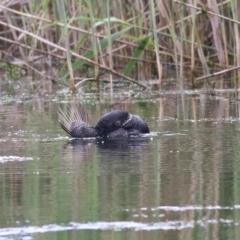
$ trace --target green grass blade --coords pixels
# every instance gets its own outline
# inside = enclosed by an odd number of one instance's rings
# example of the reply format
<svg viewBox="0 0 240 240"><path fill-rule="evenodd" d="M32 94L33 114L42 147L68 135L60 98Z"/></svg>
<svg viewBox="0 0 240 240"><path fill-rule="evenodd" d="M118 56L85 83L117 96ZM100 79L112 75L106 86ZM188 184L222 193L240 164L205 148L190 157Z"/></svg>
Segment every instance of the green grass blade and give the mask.
<svg viewBox="0 0 240 240"><path fill-rule="evenodd" d="M154 41L155 50L156 58L158 73L159 81L159 85L161 85L162 75L162 67L160 59L159 48L159 41L157 29L156 18L155 1L151 0L150 1L150 18L152 22L152 29L153 33Z"/></svg>
<svg viewBox="0 0 240 240"><path fill-rule="evenodd" d="M145 37L147 38L142 39L139 44L133 55L133 58L136 58L136 59L132 59L128 62L124 70L124 75L129 76L133 69L136 63L137 62L137 58L139 58L144 50L147 44L148 44L149 38L150 37Z"/></svg>
<svg viewBox="0 0 240 240"><path fill-rule="evenodd" d="M67 62L68 70L70 77L69 82L70 80L71 89L74 89L75 87L74 81L72 64L71 59L71 54L69 40L69 33L67 25L67 19L65 6L63 0L59 0L58 2L57 0L57 6L59 17L63 22L64 26L61 28L62 36L65 41L65 45L67 52L66 50Z"/></svg>

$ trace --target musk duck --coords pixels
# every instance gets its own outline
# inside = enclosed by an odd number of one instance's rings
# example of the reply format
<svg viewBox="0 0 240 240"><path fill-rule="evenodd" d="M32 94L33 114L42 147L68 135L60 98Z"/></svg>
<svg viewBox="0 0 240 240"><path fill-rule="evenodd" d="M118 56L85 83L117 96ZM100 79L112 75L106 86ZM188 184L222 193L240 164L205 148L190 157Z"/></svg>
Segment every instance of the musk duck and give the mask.
<svg viewBox="0 0 240 240"><path fill-rule="evenodd" d="M136 135L140 134L149 133L149 128L147 124L137 115L133 115L123 110L115 110L108 113L102 116L97 123L95 127L90 126L86 123L88 123L88 118L86 113L83 108L78 108L74 105L70 105L65 113L59 108L58 119L63 130L67 133L69 137L78 138L84 138L95 137L106 138L123 137L127 137L131 135Z"/></svg>

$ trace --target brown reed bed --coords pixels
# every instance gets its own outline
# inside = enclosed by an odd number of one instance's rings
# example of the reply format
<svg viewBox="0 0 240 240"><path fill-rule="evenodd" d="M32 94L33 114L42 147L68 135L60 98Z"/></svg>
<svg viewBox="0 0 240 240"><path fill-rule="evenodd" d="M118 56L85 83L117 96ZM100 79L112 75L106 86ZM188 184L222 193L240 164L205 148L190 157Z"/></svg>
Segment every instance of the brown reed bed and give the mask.
<svg viewBox="0 0 240 240"><path fill-rule="evenodd" d="M116 79L126 79L146 89L147 79L158 79L160 88L165 73L169 66L174 66L176 81L181 83L185 79L195 82L213 76L221 75L234 71L235 79L240 80L240 42L239 38L240 24L240 4L238 0L188 1L156 1L152 0L122 1L71 0L45 1L40 2L36 0L5 0L0 3L0 40L1 60L6 63L25 67L30 72L35 72L59 83L66 84L73 89L90 79L95 79L98 85L101 80L108 79L111 83ZM146 79L146 84L141 82ZM75 80L81 78L80 82Z"/></svg>

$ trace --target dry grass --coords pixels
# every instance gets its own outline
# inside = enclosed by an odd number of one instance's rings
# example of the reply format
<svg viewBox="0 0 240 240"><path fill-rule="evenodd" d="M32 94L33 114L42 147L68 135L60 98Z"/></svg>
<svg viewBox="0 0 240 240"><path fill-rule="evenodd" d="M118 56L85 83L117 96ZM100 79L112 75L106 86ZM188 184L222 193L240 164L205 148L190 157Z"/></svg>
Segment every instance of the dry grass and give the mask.
<svg viewBox="0 0 240 240"><path fill-rule="evenodd" d="M161 78L165 76L162 68L174 64L177 80L181 82L183 78L197 77L201 79L212 74L225 73L240 68L240 42L239 38L240 14L240 3L236 0L217 1L217 0L203 2L198 0L179 1L175 0L169 1L147 1L141 0L128 2L124 1L65 0L53 1L46 0L41 2L34 0L19 0L11 1L5 0L0 5L0 38L1 60L13 64L19 64L62 83L68 84L73 90L76 86L74 78L80 78L85 82L87 78L95 78L98 82L105 78L110 79L123 78L145 87L138 80L157 78L161 83ZM240 79L240 70L238 70L238 79Z"/></svg>

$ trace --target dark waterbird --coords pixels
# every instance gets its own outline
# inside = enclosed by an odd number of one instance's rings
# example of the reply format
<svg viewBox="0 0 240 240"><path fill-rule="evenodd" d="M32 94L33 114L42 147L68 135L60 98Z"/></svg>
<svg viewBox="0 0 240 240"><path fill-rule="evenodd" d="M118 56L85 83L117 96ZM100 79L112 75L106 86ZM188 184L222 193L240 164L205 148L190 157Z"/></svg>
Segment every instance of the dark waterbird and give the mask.
<svg viewBox="0 0 240 240"><path fill-rule="evenodd" d="M62 128L70 137L77 138L102 137L112 138L115 137L127 137L133 135L137 135L147 133L149 133L149 128L147 124L137 115L133 115L123 110L118 110L112 111L106 114L100 118L95 127L90 126L87 124L88 118L86 113L83 108L78 108L74 105L70 105L67 110L65 114L60 108L59 111L59 121Z"/></svg>

